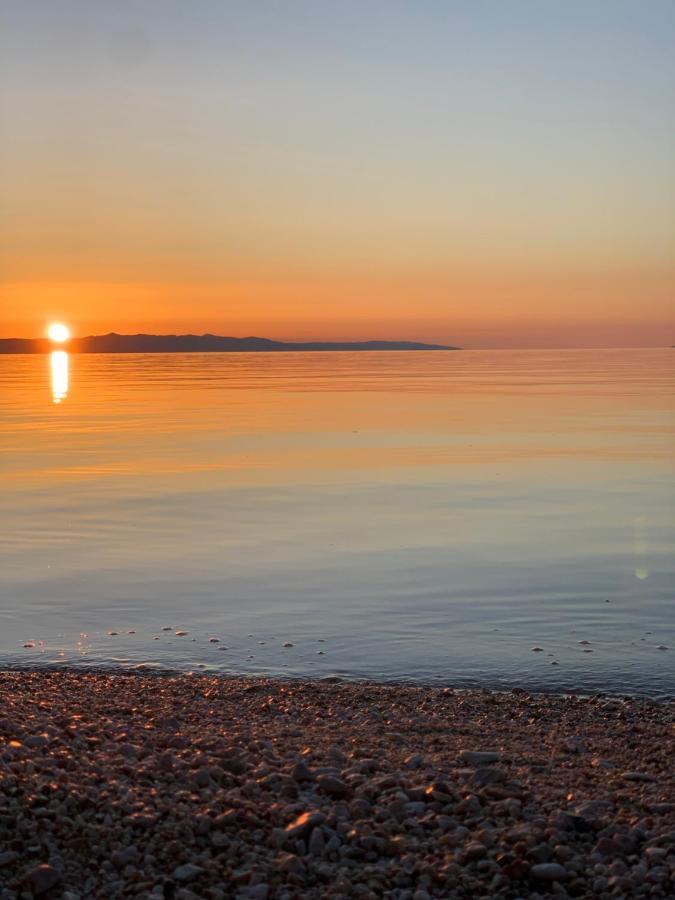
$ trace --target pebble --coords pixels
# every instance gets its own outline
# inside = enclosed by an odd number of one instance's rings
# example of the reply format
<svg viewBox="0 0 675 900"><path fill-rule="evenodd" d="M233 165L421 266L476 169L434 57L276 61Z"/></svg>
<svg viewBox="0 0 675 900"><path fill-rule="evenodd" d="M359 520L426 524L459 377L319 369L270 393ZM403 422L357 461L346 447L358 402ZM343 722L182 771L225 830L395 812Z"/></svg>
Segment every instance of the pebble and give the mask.
<svg viewBox="0 0 675 900"><path fill-rule="evenodd" d="M199 866L191 863L187 863L174 868L172 875L173 879L181 883L187 883L195 879L204 873L205 870Z"/></svg>
<svg viewBox="0 0 675 900"><path fill-rule="evenodd" d="M312 829L324 822L325 818L323 814L319 812L305 812L300 815L291 823L286 828L286 837L293 839L303 839L311 833Z"/></svg>
<svg viewBox="0 0 675 900"><path fill-rule="evenodd" d="M320 775L317 779L317 785L322 791L332 797L339 798L348 797L351 793L351 789L342 779L331 775Z"/></svg>
<svg viewBox="0 0 675 900"><path fill-rule="evenodd" d="M364 683L179 675L59 672L0 672L0 846L1 900L26 900L38 896L25 878L26 870L45 860L61 880L42 896L69 900L123 896L164 900L294 899L300 897L424 900L443 897L544 900L548 896L666 898L671 885L675 806L668 793L674 746L671 702L493 692Z"/></svg>
<svg viewBox="0 0 675 900"><path fill-rule="evenodd" d="M546 862L533 865L530 870L530 874L536 879L548 881L560 881L565 880L568 876L567 870L561 865L557 863Z"/></svg>
<svg viewBox="0 0 675 900"><path fill-rule="evenodd" d="M461 750L459 756L460 760L470 766L479 766L498 762L501 758L501 753L494 751L483 751Z"/></svg>
<svg viewBox="0 0 675 900"><path fill-rule="evenodd" d="M42 864L30 870L23 880L35 896L42 896L57 886L62 881L62 875L60 871L48 864Z"/></svg>

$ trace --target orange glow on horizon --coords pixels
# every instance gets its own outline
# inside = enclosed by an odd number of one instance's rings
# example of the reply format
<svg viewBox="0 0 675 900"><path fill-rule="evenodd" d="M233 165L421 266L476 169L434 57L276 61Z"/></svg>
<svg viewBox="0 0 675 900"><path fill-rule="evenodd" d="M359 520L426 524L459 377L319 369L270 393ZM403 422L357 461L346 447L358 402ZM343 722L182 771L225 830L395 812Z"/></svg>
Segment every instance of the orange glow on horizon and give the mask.
<svg viewBox="0 0 675 900"><path fill-rule="evenodd" d="M236 336L254 335L282 340L416 340L457 345L468 348L508 347L659 346L672 344L675 337L675 312L672 302L675 272L667 269L649 273L631 269L568 271L553 269L533 271L491 267L488 272L470 268L422 274L410 270L384 276L361 272L338 277L333 273L274 277L208 282L128 282L68 281L10 282L0 287L0 337L35 337L43 331L44 316L65 316L77 334L128 333L213 333ZM63 326L49 334L57 343L65 340Z"/></svg>

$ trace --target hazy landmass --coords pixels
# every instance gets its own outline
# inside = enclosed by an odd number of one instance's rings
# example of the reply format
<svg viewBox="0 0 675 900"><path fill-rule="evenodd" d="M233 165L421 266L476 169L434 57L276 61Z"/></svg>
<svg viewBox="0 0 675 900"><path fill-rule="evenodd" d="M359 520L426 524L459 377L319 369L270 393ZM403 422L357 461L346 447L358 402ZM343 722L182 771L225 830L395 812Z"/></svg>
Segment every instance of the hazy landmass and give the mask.
<svg viewBox="0 0 675 900"><path fill-rule="evenodd" d="M253 336L240 338L210 334L198 335L161 335L145 334L125 335L113 333L73 338L64 345L56 345L48 339L28 339L18 338L0 339L0 353L11 354L47 353L60 347L74 353L162 353L185 352L280 352L303 351L409 351L456 350L461 348L451 346L405 341L323 342L284 342Z"/></svg>

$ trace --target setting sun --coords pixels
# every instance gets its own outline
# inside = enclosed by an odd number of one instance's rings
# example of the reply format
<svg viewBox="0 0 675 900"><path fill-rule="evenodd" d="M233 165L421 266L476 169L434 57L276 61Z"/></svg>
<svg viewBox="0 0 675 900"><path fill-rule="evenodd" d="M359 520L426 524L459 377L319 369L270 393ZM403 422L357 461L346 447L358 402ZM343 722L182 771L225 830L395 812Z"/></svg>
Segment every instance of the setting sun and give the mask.
<svg viewBox="0 0 675 900"><path fill-rule="evenodd" d="M47 333L50 340L57 343L65 343L70 337L70 330L66 325L59 323L52 323L48 328Z"/></svg>

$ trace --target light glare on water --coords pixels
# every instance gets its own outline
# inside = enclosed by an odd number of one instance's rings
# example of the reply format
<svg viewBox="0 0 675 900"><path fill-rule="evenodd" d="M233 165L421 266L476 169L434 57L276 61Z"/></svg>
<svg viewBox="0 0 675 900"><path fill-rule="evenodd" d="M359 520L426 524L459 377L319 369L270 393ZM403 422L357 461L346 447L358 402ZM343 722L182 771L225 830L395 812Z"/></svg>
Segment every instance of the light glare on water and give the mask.
<svg viewBox="0 0 675 900"><path fill-rule="evenodd" d="M53 351L50 356L51 370L51 385L53 402L58 404L67 397L69 382L69 362L68 353L64 351Z"/></svg>
<svg viewBox="0 0 675 900"><path fill-rule="evenodd" d="M611 351L109 355L51 354L48 378L43 356L0 356L1 452L0 663L156 665L224 671L430 679L459 684L524 685L544 688L673 694L675 686L675 617L673 612L674 378L673 350Z"/></svg>

